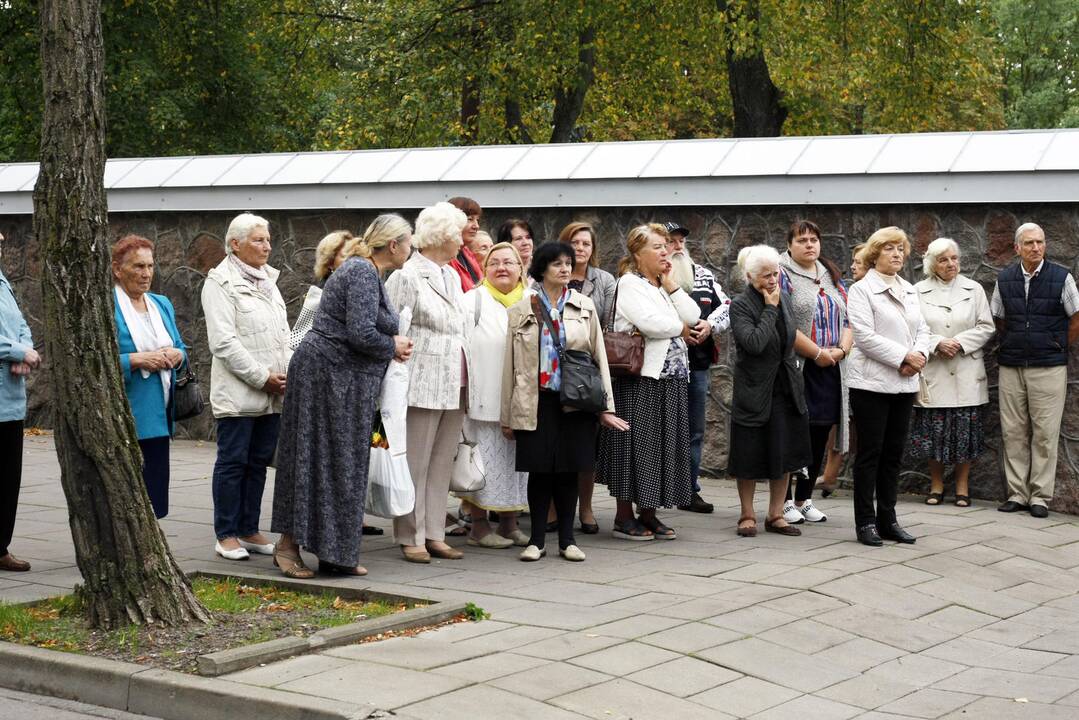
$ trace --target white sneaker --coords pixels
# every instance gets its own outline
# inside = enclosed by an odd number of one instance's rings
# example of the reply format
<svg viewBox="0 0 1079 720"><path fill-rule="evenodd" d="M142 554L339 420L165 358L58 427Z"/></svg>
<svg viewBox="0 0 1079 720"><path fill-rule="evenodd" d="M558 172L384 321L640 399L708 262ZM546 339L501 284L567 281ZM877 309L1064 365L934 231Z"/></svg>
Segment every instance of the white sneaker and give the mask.
<svg viewBox="0 0 1079 720"><path fill-rule="evenodd" d="M546 548L541 549L534 545L528 545L519 555L519 560L528 562L537 561L546 555Z"/></svg>
<svg viewBox="0 0 1079 720"><path fill-rule="evenodd" d="M812 501L807 499L800 508L796 507L807 522L814 523L827 521L827 516L822 512L812 505Z"/></svg>
<svg viewBox="0 0 1079 720"><path fill-rule="evenodd" d="M231 550L226 550L219 542L215 542L215 553L217 554L225 559L237 561L242 560L248 560L250 556L248 551L242 547Z"/></svg>
<svg viewBox="0 0 1079 720"><path fill-rule="evenodd" d="M579 562L586 560L586 554L575 545L571 545L559 551L563 558L570 561Z"/></svg>
<svg viewBox="0 0 1079 720"><path fill-rule="evenodd" d="M801 512L795 505L792 499L785 502L783 509L783 516L787 523L793 525L800 524L805 522L805 518Z"/></svg>

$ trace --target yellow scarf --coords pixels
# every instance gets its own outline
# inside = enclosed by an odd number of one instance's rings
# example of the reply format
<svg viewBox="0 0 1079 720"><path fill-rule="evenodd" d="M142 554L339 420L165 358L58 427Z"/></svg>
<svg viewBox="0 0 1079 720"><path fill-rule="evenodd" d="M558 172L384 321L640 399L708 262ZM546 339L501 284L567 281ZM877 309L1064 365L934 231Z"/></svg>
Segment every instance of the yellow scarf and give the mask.
<svg viewBox="0 0 1079 720"><path fill-rule="evenodd" d="M502 293L489 282L485 279L482 284L494 298L504 306L508 308L518 302L523 296L524 288L523 283L519 283L508 293Z"/></svg>

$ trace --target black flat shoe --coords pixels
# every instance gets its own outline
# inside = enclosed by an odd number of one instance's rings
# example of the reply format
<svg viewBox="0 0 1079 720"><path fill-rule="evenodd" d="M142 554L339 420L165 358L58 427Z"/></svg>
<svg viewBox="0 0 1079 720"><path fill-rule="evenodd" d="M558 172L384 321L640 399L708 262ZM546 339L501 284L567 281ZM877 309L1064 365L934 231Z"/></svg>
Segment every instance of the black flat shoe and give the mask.
<svg viewBox="0 0 1079 720"><path fill-rule="evenodd" d="M1030 514L1034 517L1043 519L1048 517L1048 510L1046 506L1040 505L1031 505L1029 509Z"/></svg>
<svg viewBox="0 0 1079 720"><path fill-rule="evenodd" d="M868 524L857 528L857 538L859 542L867 546L880 547L883 543L875 525Z"/></svg>
<svg viewBox="0 0 1079 720"><path fill-rule="evenodd" d="M680 510L706 514L712 513L715 510L713 504L707 502L700 496L699 492L693 492L691 502L687 505L678 506Z"/></svg>
<svg viewBox="0 0 1079 720"><path fill-rule="evenodd" d="M384 530L382 528L374 526L363 525L361 530L362 535L375 536L379 536L384 534Z"/></svg>
<svg viewBox="0 0 1079 720"><path fill-rule="evenodd" d="M896 523L892 523L882 528L878 526L878 534L880 538L894 541L905 544L914 544L917 539Z"/></svg>
<svg viewBox="0 0 1079 720"><path fill-rule="evenodd" d="M580 531L584 534L598 534L599 530L599 526L598 523L584 523L583 520L580 524Z"/></svg>
<svg viewBox="0 0 1079 720"><path fill-rule="evenodd" d="M553 533L558 532L558 521L554 520L546 523L546 533Z"/></svg>
<svg viewBox="0 0 1079 720"><path fill-rule="evenodd" d="M1012 513L1020 511L1028 510L1028 506L1014 501L1009 500L1005 502L998 507L998 511L1008 513Z"/></svg>

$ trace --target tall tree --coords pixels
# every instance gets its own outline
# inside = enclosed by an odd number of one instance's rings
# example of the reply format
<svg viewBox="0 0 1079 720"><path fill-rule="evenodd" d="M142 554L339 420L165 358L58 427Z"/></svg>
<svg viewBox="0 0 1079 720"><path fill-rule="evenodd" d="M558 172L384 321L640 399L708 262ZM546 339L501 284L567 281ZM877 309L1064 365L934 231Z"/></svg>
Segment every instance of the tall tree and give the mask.
<svg viewBox="0 0 1079 720"><path fill-rule="evenodd" d="M171 554L154 515L142 481L141 458L134 423L121 382L110 288L106 198L103 181L105 157L104 54L99 0L42 0L40 7L43 110L39 176L34 191L34 231L42 249L46 350L55 397L55 436L78 566L85 582L79 589L91 626L112 627L123 624L157 622L176 624L209 618Z"/></svg>
<svg viewBox="0 0 1079 720"><path fill-rule="evenodd" d="M782 94L773 81L769 69L762 40L760 0L717 0L717 8L724 18L727 26L725 51L734 121L733 137L768 137L781 135L788 109L782 104Z"/></svg>

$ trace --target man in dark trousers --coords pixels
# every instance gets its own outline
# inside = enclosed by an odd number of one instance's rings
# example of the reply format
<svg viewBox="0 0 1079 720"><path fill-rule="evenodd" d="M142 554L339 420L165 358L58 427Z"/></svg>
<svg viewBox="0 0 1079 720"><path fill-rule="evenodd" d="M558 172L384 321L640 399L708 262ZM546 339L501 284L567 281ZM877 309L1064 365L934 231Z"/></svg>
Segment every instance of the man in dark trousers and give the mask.
<svg viewBox="0 0 1079 720"><path fill-rule="evenodd" d="M685 244L689 230L673 221L665 224L670 236L667 247L675 279L700 307L702 316L687 341L690 367L689 404L691 481L694 490L691 503L678 509L709 514L715 508L701 497L699 479L710 376L709 369L716 359L716 345L713 337L728 328L729 322L729 300L709 270L693 262Z"/></svg>
<svg viewBox="0 0 1079 720"><path fill-rule="evenodd" d="M998 509L1003 512L1027 510L1036 518L1047 518L1055 481L1059 435L1067 390L1068 346L1079 337L1079 297L1073 277L1065 267L1045 260L1046 244L1044 229L1033 223L1024 223L1015 232L1015 249L1020 261L1005 268L998 276L990 306L999 332L999 408L1008 498Z"/></svg>

